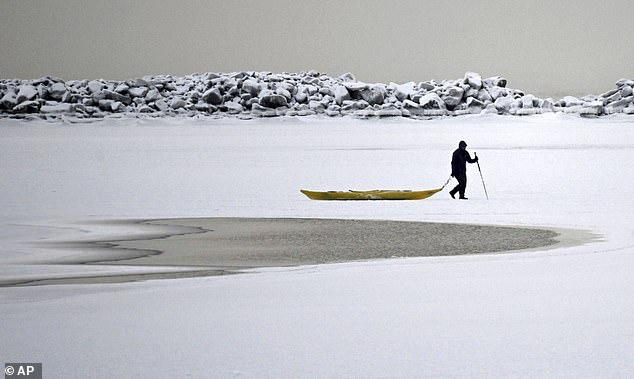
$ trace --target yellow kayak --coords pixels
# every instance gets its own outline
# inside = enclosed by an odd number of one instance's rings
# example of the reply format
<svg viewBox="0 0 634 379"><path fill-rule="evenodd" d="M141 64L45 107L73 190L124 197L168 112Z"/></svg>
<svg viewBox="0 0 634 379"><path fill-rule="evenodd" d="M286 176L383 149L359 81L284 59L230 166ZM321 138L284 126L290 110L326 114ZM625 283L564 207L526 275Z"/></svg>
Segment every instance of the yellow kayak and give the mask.
<svg viewBox="0 0 634 379"><path fill-rule="evenodd" d="M316 200L419 200L427 198L442 190L444 186L441 188L421 191L401 190L381 190L359 191L350 190L350 191L321 191L299 190L304 194L311 199Z"/></svg>

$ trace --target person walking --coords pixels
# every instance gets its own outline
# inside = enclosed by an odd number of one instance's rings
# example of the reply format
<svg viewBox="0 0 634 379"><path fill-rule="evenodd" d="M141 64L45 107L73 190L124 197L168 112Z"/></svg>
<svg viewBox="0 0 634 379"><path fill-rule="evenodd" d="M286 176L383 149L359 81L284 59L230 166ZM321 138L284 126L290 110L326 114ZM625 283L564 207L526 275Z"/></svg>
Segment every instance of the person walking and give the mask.
<svg viewBox="0 0 634 379"><path fill-rule="evenodd" d="M466 163L474 163L478 162L478 156L472 159L466 149L467 145L465 141L459 141L459 147L453 153L451 164L452 168L451 176L456 178L458 182L457 186L449 192L451 197L455 199L455 194L459 192L459 199L467 199L465 196L465 192L467 183L466 168Z"/></svg>

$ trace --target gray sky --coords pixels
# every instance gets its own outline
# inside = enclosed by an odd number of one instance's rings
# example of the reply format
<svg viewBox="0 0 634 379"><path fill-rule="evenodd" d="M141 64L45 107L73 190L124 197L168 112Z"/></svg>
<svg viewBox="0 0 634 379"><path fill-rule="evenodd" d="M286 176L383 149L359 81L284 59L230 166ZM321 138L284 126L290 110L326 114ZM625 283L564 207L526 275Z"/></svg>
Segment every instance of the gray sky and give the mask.
<svg viewBox="0 0 634 379"><path fill-rule="evenodd" d="M596 94L613 88L619 78L634 78L634 0L586 1L521 0L421 1L323 0L319 1L275 0L244 1L112 0L0 0L0 78L30 79L48 75L71 79L128 79L150 74L183 75L198 72L229 72L242 70L299 72L313 69L334 76L351 71L359 80L384 83L462 78L466 71L474 71L486 76L500 75L509 79L509 86L541 96Z"/></svg>

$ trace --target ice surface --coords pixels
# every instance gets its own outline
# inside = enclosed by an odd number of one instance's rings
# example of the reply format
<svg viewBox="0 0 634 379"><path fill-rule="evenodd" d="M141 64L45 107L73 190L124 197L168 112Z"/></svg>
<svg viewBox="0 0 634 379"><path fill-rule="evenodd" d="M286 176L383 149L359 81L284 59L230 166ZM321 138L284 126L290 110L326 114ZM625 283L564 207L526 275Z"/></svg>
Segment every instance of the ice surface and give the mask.
<svg viewBox="0 0 634 379"><path fill-rule="evenodd" d="M0 178L0 261L6 275L57 252L32 246L29 241L43 242L119 234L113 225L92 223L97 220L196 216L305 217L386 219L578 228L598 234L601 239L585 245L514 254L406 259L264 270L236 276L100 285L68 285L0 289L0 354L5 361L42 361L48 377L436 377L629 377L634 370L634 228L631 221L634 208L630 161L634 153L634 123L628 115L589 120L561 113L522 118L471 116L426 121L289 118L253 121L194 119L108 120L88 125L66 125L0 120ZM486 201L476 166L468 166L468 202L453 201L445 191L425 200L409 202L315 202L304 197L298 189L402 188L419 189L442 185L450 173L449 159L459 140L466 140L472 153L477 151L490 199Z"/></svg>

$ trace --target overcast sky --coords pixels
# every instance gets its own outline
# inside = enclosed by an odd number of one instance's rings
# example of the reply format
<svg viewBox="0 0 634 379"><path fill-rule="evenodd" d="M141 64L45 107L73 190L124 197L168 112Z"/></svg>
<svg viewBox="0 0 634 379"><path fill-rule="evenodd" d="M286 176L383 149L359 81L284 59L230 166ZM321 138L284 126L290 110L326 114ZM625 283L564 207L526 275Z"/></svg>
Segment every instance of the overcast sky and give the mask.
<svg viewBox="0 0 634 379"><path fill-rule="evenodd" d="M69 79L128 79L150 74L183 75L198 72L229 72L245 70L284 72L299 72L313 69L335 76L351 71L361 81L385 83L462 78L466 71L474 71L486 76L500 75L509 79L509 87L521 89L539 96L596 94L613 88L619 78L634 78L634 0L595 1L591 0L560 1L532 0L409 1L335 0L307 1L292 0L226 1L130 0L0 0L0 78L30 79L48 75Z"/></svg>

